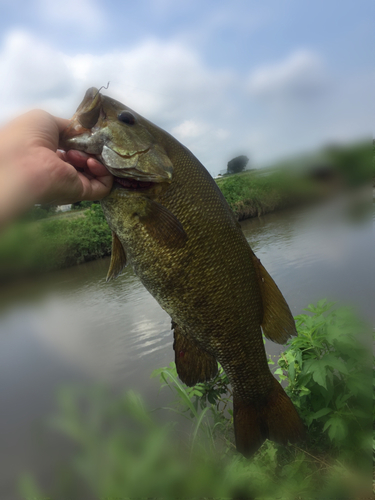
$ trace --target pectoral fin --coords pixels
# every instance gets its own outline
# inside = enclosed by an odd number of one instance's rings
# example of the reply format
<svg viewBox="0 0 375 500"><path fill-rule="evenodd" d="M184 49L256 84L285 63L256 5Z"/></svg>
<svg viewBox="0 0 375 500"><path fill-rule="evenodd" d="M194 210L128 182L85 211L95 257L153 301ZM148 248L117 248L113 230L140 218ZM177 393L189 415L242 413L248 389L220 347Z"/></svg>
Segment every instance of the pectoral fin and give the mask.
<svg viewBox="0 0 375 500"><path fill-rule="evenodd" d="M110 266L108 271L106 280L107 282L113 279L116 279L120 273L126 265L126 256L125 251L120 241L115 232L112 232L112 246L111 259Z"/></svg>
<svg viewBox="0 0 375 500"><path fill-rule="evenodd" d="M178 375L182 382L189 386L193 386L198 383L207 381L215 377L218 371L218 367L216 359L206 352L202 350L193 342L181 333L181 329L172 321L172 329L174 329L174 342L173 347L175 351L175 362Z"/></svg>
<svg viewBox="0 0 375 500"><path fill-rule="evenodd" d="M162 245L172 248L180 248L184 246L187 240L187 235L184 230L182 225L176 217L167 209L156 201L148 200L149 205L145 215L139 216L139 220L146 228L149 234Z"/></svg>
<svg viewBox="0 0 375 500"><path fill-rule="evenodd" d="M261 324L264 335L269 339L279 344L283 344L292 336L297 335L294 319L288 305L276 284L253 252L253 261L256 271L261 292L263 307L263 319Z"/></svg>

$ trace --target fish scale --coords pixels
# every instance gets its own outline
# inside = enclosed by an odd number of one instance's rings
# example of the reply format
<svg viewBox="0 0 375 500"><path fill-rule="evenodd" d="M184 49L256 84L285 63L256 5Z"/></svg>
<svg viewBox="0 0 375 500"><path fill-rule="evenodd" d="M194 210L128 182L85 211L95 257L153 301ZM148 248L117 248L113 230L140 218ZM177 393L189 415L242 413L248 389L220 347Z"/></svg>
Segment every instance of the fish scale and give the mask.
<svg viewBox="0 0 375 500"><path fill-rule="evenodd" d="M304 432L301 421L291 401L269 370L262 335L262 328L267 338L282 343L296 333L294 321L284 298L272 279L251 250L234 215L212 177L190 151L169 134L122 104L90 88L72 120L72 125L62 134L61 145L65 150L73 148L92 152L116 175L121 175L122 182L115 182L111 192L101 203L108 223L113 233L112 257L108 278L115 278L128 261L142 282L172 319L176 368L181 380L190 385L211 379L217 372L217 361L221 364L232 384L235 434L237 449L246 456L251 456L266 438L283 443L300 439ZM127 150L136 151L137 144L141 144L135 172L121 152ZM127 118L126 123L120 122L123 115ZM101 155L106 145L106 156Z"/></svg>

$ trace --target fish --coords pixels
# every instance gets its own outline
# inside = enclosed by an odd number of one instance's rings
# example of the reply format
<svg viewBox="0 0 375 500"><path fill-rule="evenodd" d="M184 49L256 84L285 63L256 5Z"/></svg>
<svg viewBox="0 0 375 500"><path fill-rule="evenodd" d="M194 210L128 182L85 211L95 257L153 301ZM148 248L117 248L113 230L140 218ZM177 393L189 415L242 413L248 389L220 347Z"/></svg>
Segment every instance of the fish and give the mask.
<svg viewBox="0 0 375 500"><path fill-rule="evenodd" d="M236 449L246 457L252 456L267 438L283 445L304 439L305 431L302 421L289 397L269 369L262 333L268 339L281 344L297 334L292 314L281 292L247 242L240 225L213 178L190 150L168 133L125 105L101 93L95 88L90 88L60 139L61 150L77 149L93 155L114 175L112 191L100 202L112 233L112 254L107 280L115 279L129 263L145 287L171 317L174 340L173 347L178 377L189 386L212 379L218 372L218 362L223 368L233 389L233 415Z"/></svg>

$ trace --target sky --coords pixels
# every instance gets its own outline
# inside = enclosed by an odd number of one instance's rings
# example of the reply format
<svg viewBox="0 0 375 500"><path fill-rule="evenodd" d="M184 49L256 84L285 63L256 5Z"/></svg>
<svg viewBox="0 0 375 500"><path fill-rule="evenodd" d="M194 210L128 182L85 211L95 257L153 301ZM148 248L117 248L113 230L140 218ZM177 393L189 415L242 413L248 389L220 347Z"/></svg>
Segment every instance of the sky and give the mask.
<svg viewBox="0 0 375 500"><path fill-rule="evenodd" d="M243 153L250 158L249 166L260 167L294 155L315 150L329 143L347 143L370 136L374 111L371 99L375 73L373 63L374 32L373 25L374 6L371 0L346 1L254 0L106 0L0 0L0 124L22 112L37 107L66 118L72 116L88 87L110 86L103 92L125 104L174 135L193 152L214 176L225 169L229 160Z"/></svg>

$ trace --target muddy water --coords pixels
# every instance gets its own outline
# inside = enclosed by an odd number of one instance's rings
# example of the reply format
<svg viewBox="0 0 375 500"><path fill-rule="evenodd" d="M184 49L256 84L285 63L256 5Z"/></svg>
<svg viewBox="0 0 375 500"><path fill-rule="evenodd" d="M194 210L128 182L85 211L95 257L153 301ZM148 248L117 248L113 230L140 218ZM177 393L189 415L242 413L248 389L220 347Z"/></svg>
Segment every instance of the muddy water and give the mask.
<svg viewBox="0 0 375 500"><path fill-rule="evenodd" d="M110 283L104 282L110 260L105 259L50 274L32 282L5 287L0 292L0 498L11 498L16 479L22 471L38 471L39 477L48 477L50 470L65 453L66 444L57 436L44 433L44 421L54 408L56 390L63 384L91 383L104 381L114 388L132 389L141 393L151 407L163 404L166 396L158 393L158 383L149 378L153 369L166 365L173 360L172 339L169 318L128 267L118 280ZM352 209L344 202L337 201L323 206L282 212L244 221L241 226L249 242L284 294L294 315L299 314L306 305L325 297L355 306L361 315L374 322L374 231L371 216L358 219ZM272 354L279 352L279 346L268 342L267 349Z"/></svg>

